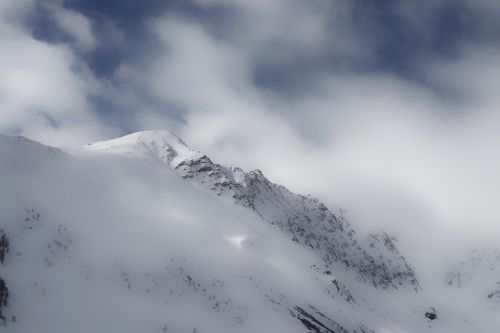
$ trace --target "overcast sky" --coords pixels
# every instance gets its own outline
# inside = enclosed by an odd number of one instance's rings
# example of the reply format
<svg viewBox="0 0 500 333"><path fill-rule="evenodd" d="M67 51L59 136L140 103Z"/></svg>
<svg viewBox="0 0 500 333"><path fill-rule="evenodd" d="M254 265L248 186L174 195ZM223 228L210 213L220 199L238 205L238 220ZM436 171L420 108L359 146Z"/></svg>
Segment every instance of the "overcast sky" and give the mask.
<svg viewBox="0 0 500 333"><path fill-rule="evenodd" d="M429 232L438 228L492 231L500 222L500 164L500 2L493 0L241 0L64 0L0 0L0 132L24 135L52 145L64 146L111 138L139 130L170 129L218 162L263 170L269 178L296 191L314 194L330 204L346 208L361 225L390 227L397 232Z"/></svg>

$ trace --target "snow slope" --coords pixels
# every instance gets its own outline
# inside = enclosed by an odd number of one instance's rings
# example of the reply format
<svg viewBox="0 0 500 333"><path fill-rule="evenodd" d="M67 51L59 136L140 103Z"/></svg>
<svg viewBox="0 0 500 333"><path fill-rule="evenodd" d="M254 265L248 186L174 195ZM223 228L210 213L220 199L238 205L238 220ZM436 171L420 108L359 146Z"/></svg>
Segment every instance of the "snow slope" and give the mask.
<svg viewBox="0 0 500 333"><path fill-rule="evenodd" d="M496 327L500 322L493 316L484 315L479 322L461 320L461 309L438 298L427 282L421 284L409 262L398 251L395 240L386 234L372 235L367 239L361 238L339 212L331 211L316 199L292 193L282 186L271 183L258 171L245 172L239 168L225 167L212 162L207 156L191 149L180 139L166 131L138 132L115 140L90 144L82 148L60 149L45 146L25 138L0 135L0 313L7 324L1 330L7 332L334 332L461 332ZM435 305L439 318L430 322L423 314Z"/></svg>
<svg viewBox="0 0 500 333"><path fill-rule="evenodd" d="M500 309L500 250L492 248L480 248L472 250L468 253L462 256L462 260L454 265L447 274L445 280L452 288L457 288L457 293L469 294L468 298L472 300L475 304L482 302L487 304L488 308L494 311Z"/></svg>

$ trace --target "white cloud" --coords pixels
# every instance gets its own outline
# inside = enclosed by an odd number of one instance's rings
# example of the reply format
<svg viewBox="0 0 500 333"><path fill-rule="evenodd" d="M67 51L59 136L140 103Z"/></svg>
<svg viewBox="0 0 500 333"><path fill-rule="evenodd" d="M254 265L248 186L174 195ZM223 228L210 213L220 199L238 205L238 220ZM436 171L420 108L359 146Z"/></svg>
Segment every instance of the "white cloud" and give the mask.
<svg viewBox="0 0 500 333"><path fill-rule="evenodd" d="M265 43L255 42L253 30L248 32L249 40L243 37L234 43L229 39L217 39L196 22L170 16L157 21L152 25L163 46L145 75L135 74L148 83L151 91L158 97L186 108L186 124L180 134L195 147L226 164L236 163L247 169L260 168L273 180L299 192L315 194L330 204L348 208L357 224L370 229L384 227L408 237L431 240L430 230L440 235L458 231L470 232L473 225L477 232L486 233L496 229L500 214L495 202L500 195L499 159L495 153L500 144L500 134L495 130L500 102L495 91L497 86L498 50L469 47L462 52L463 57L455 61L435 60L420 64L427 70L429 82L452 89L461 99L446 99L430 88L389 75L322 74L302 97L288 100L255 86L252 77L255 55ZM161 117L153 117L150 111L148 116L158 128L162 122ZM265 40L265 32L256 32ZM270 41L277 36L271 31Z"/></svg>
<svg viewBox="0 0 500 333"><path fill-rule="evenodd" d="M234 26L230 26L230 40L254 60L276 61L277 63L302 56L316 55L326 50L332 50L338 55L345 55L359 57L369 57L369 48L368 41L362 40L353 27L350 21L353 9L350 3L343 1L316 1L312 3L308 1L296 0L242 1L220 0L197 0L198 4L207 5L217 4L229 7L233 10L236 18ZM335 47L331 48L332 43Z"/></svg>
<svg viewBox="0 0 500 333"><path fill-rule="evenodd" d="M0 49L0 73L0 131L11 133L20 133L49 144L59 144L82 143L86 142L105 130L92 113L92 107L88 102L88 96L100 89L100 85L77 57L71 49L63 45L47 43L34 39L26 29L18 24L14 24L0 15ZM22 21L23 16L30 11L17 11L18 21ZM12 13L12 7L2 7L2 13Z"/></svg>
<svg viewBox="0 0 500 333"><path fill-rule="evenodd" d="M239 104L239 99L234 99L228 91L230 87L247 93L247 87L237 87L247 81L241 79L249 76L245 55L229 45L215 40L199 27L174 18L169 18L162 21L157 21L154 25L154 29L165 45L165 52L158 55L150 70L149 75L146 79L150 82L151 88L160 96L165 96L183 103L188 103L191 108L202 110L219 104L220 107L231 107L230 103Z"/></svg>

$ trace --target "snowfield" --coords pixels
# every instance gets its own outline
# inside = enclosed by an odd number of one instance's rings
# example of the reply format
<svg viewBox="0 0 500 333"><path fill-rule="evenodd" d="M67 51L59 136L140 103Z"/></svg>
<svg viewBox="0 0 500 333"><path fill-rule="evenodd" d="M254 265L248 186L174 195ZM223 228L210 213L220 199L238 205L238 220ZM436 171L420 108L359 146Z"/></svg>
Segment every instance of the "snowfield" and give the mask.
<svg viewBox="0 0 500 333"><path fill-rule="evenodd" d="M60 332L166 332L183 333L260 332L295 333L312 332L339 333L496 332L500 326L500 316L495 312L500 302L500 258L490 256L483 270L474 269L482 259L476 256L448 271L418 271L398 249L398 242L385 232L361 237L340 212L331 210L314 198L293 193L271 182L258 170L246 172L238 168L218 165L205 155L190 148L179 138L167 131L149 131L79 147L60 149L46 146L22 137L0 136L0 332ZM470 267L482 274L480 278L470 272Z"/></svg>

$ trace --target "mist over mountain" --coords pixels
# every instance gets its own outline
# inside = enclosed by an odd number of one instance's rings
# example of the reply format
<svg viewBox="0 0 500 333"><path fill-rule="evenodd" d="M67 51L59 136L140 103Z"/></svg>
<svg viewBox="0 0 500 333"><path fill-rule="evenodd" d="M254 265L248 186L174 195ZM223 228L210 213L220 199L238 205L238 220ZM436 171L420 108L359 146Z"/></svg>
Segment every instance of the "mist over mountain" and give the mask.
<svg viewBox="0 0 500 333"><path fill-rule="evenodd" d="M351 332L355 333L498 332L500 208L500 127L500 2L496 0L77 0L0 0L0 332L131 332L218 333L229 332Z"/></svg>
<svg viewBox="0 0 500 333"><path fill-rule="evenodd" d="M387 233L360 235L340 210L329 208L313 197L292 193L283 186L272 183L258 170L247 172L239 168L219 165L203 154L190 148L178 137L167 131L137 132L118 139L64 149L49 147L23 137L0 136L1 215L0 242L0 306L3 331L10 332L138 332L421 332L450 332L493 331L499 323L495 311L498 305L497 256L478 255L457 257L457 263L449 261L449 270L433 271L433 267L415 270L411 257L401 254L398 240ZM489 281L489 285L473 283L476 279Z"/></svg>

